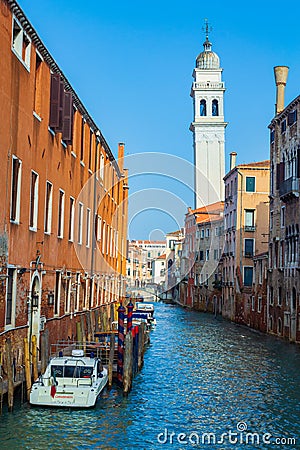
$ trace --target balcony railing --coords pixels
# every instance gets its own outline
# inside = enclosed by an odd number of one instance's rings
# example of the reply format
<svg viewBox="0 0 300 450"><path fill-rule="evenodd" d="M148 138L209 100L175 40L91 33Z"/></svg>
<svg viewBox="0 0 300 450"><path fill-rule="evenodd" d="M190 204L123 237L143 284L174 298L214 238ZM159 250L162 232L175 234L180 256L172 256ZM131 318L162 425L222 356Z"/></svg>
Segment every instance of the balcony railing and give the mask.
<svg viewBox="0 0 300 450"><path fill-rule="evenodd" d="M293 197L299 197L299 178L294 177L290 177L282 182L279 187L279 192L281 200L286 201L290 198Z"/></svg>
<svg viewBox="0 0 300 450"><path fill-rule="evenodd" d="M245 225L244 227L244 231L251 232L255 232L256 228L256 226L254 225L248 226L250 225Z"/></svg>

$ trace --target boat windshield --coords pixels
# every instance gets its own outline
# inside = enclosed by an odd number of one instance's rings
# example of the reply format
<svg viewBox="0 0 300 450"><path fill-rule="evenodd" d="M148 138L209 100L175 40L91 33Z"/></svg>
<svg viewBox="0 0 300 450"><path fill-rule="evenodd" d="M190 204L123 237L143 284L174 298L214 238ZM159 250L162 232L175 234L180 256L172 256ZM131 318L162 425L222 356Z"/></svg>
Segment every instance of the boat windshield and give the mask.
<svg viewBox="0 0 300 450"><path fill-rule="evenodd" d="M57 377L70 378L90 378L93 372L93 367L79 366L68 366L56 365L52 365L51 368L51 376Z"/></svg>

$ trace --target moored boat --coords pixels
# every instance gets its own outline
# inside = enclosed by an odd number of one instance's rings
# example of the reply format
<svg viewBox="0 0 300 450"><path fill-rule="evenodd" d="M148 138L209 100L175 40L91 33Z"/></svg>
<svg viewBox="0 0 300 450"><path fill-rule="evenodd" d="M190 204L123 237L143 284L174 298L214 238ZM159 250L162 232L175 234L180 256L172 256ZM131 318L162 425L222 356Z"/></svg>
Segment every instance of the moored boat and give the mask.
<svg viewBox="0 0 300 450"><path fill-rule="evenodd" d="M99 395L107 383L108 377L107 369L102 364L100 358L94 356L92 351L89 356L84 356L84 351L80 349L73 349L69 357L60 352L59 356L52 357L44 373L33 383L30 394L30 404L38 406L70 407L81 408L87 408L95 406L95 404Z"/></svg>

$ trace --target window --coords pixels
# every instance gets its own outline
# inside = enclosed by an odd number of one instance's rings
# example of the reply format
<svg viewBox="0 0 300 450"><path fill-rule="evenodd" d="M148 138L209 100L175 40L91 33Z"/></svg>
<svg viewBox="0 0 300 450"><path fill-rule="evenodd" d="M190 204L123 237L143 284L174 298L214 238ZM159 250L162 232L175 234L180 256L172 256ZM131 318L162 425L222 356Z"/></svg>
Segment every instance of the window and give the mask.
<svg viewBox="0 0 300 450"><path fill-rule="evenodd" d="M17 272L15 268L8 268L7 279L6 300L5 321L5 325L8 326L14 326L15 324L15 314L16 294L16 289L17 285L16 284L17 280L16 275Z"/></svg>
<svg viewBox="0 0 300 450"><path fill-rule="evenodd" d="M81 279L80 281L81 276L79 272L77 273L76 274L76 296L75 311L78 311L79 309L80 303L79 305L80 299L80 291Z"/></svg>
<svg viewBox="0 0 300 450"><path fill-rule="evenodd" d="M61 282L61 271L56 271L55 289L54 308L54 315L58 315L59 314L60 306L60 300Z"/></svg>
<svg viewBox="0 0 300 450"><path fill-rule="evenodd" d="M200 103L200 116L205 116L207 115L206 108L206 100L201 100Z"/></svg>
<svg viewBox="0 0 300 450"><path fill-rule="evenodd" d="M275 134L274 130L271 130L270 135L270 143L273 143L275 138Z"/></svg>
<svg viewBox="0 0 300 450"><path fill-rule="evenodd" d="M89 247L90 245L90 227L91 211L88 207L87 209L86 220L86 247Z"/></svg>
<svg viewBox="0 0 300 450"><path fill-rule="evenodd" d="M209 249L207 249L206 252L206 261L209 261Z"/></svg>
<svg viewBox="0 0 300 450"><path fill-rule="evenodd" d="M251 301L251 307L252 311L255 311L255 298L256 297L252 296Z"/></svg>
<svg viewBox="0 0 300 450"><path fill-rule="evenodd" d="M102 223L102 253L105 254L105 247L106 231L106 225L104 220Z"/></svg>
<svg viewBox="0 0 300 450"><path fill-rule="evenodd" d="M75 205L75 201L73 197L70 197L69 212L69 224L68 237L69 241L73 242L74 238L74 219Z"/></svg>
<svg viewBox="0 0 300 450"><path fill-rule="evenodd" d="M80 153L80 160L83 161L84 159L84 144L85 132L84 127L85 129L85 120L86 119L82 118L81 136Z"/></svg>
<svg viewBox="0 0 300 450"><path fill-rule="evenodd" d="M244 267L244 286L252 286L253 276L253 267L246 267L248 266Z"/></svg>
<svg viewBox="0 0 300 450"><path fill-rule="evenodd" d="M281 123L281 133L284 133L286 130L286 119L284 119Z"/></svg>
<svg viewBox="0 0 300 450"><path fill-rule="evenodd" d="M44 229L45 233L50 234L51 230L52 214L52 198L53 186L51 182L47 181L46 184L46 192L45 211L45 218Z"/></svg>
<svg viewBox="0 0 300 450"><path fill-rule="evenodd" d="M216 248L214 251L214 260L218 260L218 251Z"/></svg>
<svg viewBox="0 0 300 450"><path fill-rule="evenodd" d="M273 215L274 217L273 211L270 211L270 230L274 229L273 228Z"/></svg>
<svg viewBox="0 0 300 450"><path fill-rule="evenodd" d="M40 54L36 51L35 56L36 56L35 77L35 83L34 104L34 111L40 116L41 116L41 112L42 92L42 64L43 60Z"/></svg>
<svg viewBox="0 0 300 450"><path fill-rule="evenodd" d="M29 222L29 226L32 231L37 231L38 208L38 175L35 171L31 171L31 177L30 198L30 203Z"/></svg>
<svg viewBox="0 0 300 450"><path fill-rule="evenodd" d="M58 236L59 238L63 238L64 230L64 201L65 195L64 191L60 189L59 191L59 195L58 214Z"/></svg>
<svg viewBox="0 0 300 450"><path fill-rule="evenodd" d="M219 229L217 226L215 229L215 236L218 236L219 234Z"/></svg>
<svg viewBox="0 0 300 450"><path fill-rule="evenodd" d="M71 294L71 285L72 279L71 272L67 271L69 272L66 272L66 299L65 312L68 313L70 312Z"/></svg>
<svg viewBox="0 0 300 450"><path fill-rule="evenodd" d="M254 225L254 210L245 210L245 226L248 227L253 227Z"/></svg>
<svg viewBox="0 0 300 450"><path fill-rule="evenodd" d="M219 115L219 111L218 100L214 99L212 102L212 116L217 116Z"/></svg>
<svg viewBox="0 0 300 450"><path fill-rule="evenodd" d="M297 120L297 110L295 110L291 112L288 115L288 125L290 126L294 124Z"/></svg>
<svg viewBox="0 0 300 450"><path fill-rule="evenodd" d="M273 287L269 287L269 304L272 305L274 304L273 291Z"/></svg>
<svg viewBox="0 0 300 450"><path fill-rule="evenodd" d="M97 241L101 241L101 218L98 214L97 216L97 220L96 218L97 222L96 233L96 237Z"/></svg>
<svg viewBox="0 0 300 450"><path fill-rule="evenodd" d="M205 231L203 227L201 230L201 239L203 239L205 234Z"/></svg>
<svg viewBox="0 0 300 450"><path fill-rule="evenodd" d="M104 179L104 156L105 155L101 154L100 161L100 176L103 182Z"/></svg>
<svg viewBox="0 0 300 450"><path fill-rule="evenodd" d="M278 306L281 306L282 304L282 288L280 285L278 288Z"/></svg>
<svg viewBox="0 0 300 450"><path fill-rule="evenodd" d="M12 169L11 192L11 200L10 215L10 219L12 222L19 223L20 219L20 206L21 184L21 175L22 161L15 156L12 156Z"/></svg>
<svg viewBox="0 0 300 450"><path fill-rule="evenodd" d="M245 239L244 242L244 252L246 257L253 257L254 253L254 239Z"/></svg>
<svg viewBox="0 0 300 450"><path fill-rule="evenodd" d="M92 153L93 137L93 131L94 130L90 129L90 133L89 146L89 164L88 166L91 171L92 168Z"/></svg>
<svg viewBox="0 0 300 450"><path fill-rule="evenodd" d="M200 256L199 254L200 261L203 261L204 259L204 254L203 250L200 250Z"/></svg>
<svg viewBox="0 0 300 450"><path fill-rule="evenodd" d="M78 244L81 245L82 243L82 235L83 229L82 231L83 223L83 204L80 202L78 206Z"/></svg>
<svg viewBox="0 0 300 450"><path fill-rule="evenodd" d="M281 228L284 228L285 226L285 206L282 206L281 209Z"/></svg>
<svg viewBox="0 0 300 450"><path fill-rule="evenodd" d="M12 50L23 64L29 69L30 67L31 42L27 35L24 31L20 24L14 16L13 20L12 41Z"/></svg>
<svg viewBox="0 0 300 450"><path fill-rule="evenodd" d="M262 297L258 297L258 308L257 310L259 314L262 310Z"/></svg>
<svg viewBox="0 0 300 450"><path fill-rule="evenodd" d="M206 228L206 237L209 237L210 235L210 229L208 228Z"/></svg>
<svg viewBox="0 0 300 450"><path fill-rule="evenodd" d="M247 177L246 175L246 192L255 192L255 177Z"/></svg>

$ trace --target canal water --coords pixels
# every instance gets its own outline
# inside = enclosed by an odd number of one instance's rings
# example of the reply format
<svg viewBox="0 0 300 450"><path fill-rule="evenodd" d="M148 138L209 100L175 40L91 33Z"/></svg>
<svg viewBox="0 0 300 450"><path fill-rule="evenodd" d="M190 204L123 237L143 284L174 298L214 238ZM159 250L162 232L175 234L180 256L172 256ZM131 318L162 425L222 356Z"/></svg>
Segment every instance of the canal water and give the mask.
<svg viewBox="0 0 300 450"><path fill-rule="evenodd" d="M276 448L300 449L300 351L298 347L273 338L258 334L209 315L190 311L164 304L156 304L157 329L151 333L151 346L146 350L144 367L135 379L131 393L126 399L117 388L104 392L93 410L83 410L34 408L27 405L16 405L13 414L4 413L0 420L0 449L10 450L29 449L175 449L196 448L231 449Z"/></svg>

